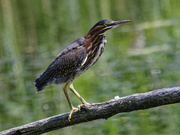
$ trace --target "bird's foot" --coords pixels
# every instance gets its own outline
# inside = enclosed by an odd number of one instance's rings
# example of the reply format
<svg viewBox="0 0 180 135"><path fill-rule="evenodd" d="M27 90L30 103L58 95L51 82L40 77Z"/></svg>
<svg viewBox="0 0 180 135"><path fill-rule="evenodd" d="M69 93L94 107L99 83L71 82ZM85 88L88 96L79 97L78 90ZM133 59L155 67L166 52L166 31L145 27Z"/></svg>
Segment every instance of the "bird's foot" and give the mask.
<svg viewBox="0 0 180 135"><path fill-rule="evenodd" d="M80 108L74 108L74 106L71 110L71 112L70 112L68 120L70 121L72 116L73 112L79 109Z"/></svg>
<svg viewBox="0 0 180 135"><path fill-rule="evenodd" d="M85 103L85 105L90 105L90 103L86 102L82 102L84 103L80 105L77 107L80 111L81 109L81 105L82 107Z"/></svg>
<svg viewBox="0 0 180 135"><path fill-rule="evenodd" d="M77 108L73 107L72 108L70 113L69 116L68 120L70 121L72 117L73 112L77 110L81 110L81 106L85 104L85 105L89 105L91 104L87 102L83 102L83 104L79 105Z"/></svg>

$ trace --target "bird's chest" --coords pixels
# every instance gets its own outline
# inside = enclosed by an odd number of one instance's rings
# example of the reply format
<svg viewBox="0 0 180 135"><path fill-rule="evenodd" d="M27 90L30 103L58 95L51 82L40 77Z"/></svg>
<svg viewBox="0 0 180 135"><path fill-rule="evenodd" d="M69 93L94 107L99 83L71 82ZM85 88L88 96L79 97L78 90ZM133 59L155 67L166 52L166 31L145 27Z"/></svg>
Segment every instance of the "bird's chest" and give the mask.
<svg viewBox="0 0 180 135"><path fill-rule="evenodd" d="M97 41L93 41L95 42L90 45L89 46L87 49L87 55L83 62L82 63L80 68L76 70L76 74L74 78L78 77L79 76L84 72L87 70L96 63L99 58L103 52L105 47L105 45L107 41L105 37L105 36L100 39L97 39Z"/></svg>
<svg viewBox="0 0 180 135"><path fill-rule="evenodd" d="M103 41L98 45L96 50L94 50L94 54L91 55L94 56L91 61L90 67L91 66L96 63L99 58L104 51L105 45L107 42L106 38L105 37L101 40Z"/></svg>
<svg viewBox="0 0 180 135"><path fill-rule="evenodd" d="M88 54L85 63L84 61L83 69L87 70L89 68L96 63L99 58L103 52L105 47L105 45L107 41L104 35L103 37L95 40L87 49Z"/></svg>

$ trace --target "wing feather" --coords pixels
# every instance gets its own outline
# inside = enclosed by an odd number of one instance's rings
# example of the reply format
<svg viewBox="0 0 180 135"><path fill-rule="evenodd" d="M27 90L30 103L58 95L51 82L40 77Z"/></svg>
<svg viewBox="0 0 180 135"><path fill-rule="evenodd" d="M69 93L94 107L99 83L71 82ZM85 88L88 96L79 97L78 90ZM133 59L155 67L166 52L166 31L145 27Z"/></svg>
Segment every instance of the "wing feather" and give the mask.
<svg viewBox="0 0 180 135"><path fill-rule="evenodd" d="M62 80L62 83L66 82L71 76L72 75L76 74L76 72L85 62L87 58L87 54L86 49L83 45L82 43L82 39L80 38L72 43L72 44L65 49L55 58L42 75L39 76L35 81L36 84L35 84L38 90L39 91L43 89L47 84L56 78L59 78L59 80ZM60 81L59 83L61 83Z"/></svg>

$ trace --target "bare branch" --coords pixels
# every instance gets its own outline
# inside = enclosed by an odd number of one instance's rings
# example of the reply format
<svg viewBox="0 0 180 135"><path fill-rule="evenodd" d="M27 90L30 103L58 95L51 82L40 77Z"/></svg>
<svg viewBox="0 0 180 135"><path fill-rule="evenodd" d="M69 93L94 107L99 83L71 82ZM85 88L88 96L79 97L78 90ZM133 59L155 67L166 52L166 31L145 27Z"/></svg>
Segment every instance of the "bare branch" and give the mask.
<svg viewBox="0 0 180 135"><path fill-rule="evenodd" d="M79 111L75 111L72 116L71 121L68 121L68 117L69 113L66 113L54 116L44 119L31 123L21 126L17 127L4 131L0 132L0 135L34 135L39 134L69 126L85 122L103 118L106 119L118 113L129 112L137 110L147 109L150 108L164 105L176 103L180 103L180 87L174 87L172 88L166 88L152 91L145 93L138 94L134 94L129 96L118 98L120 97L116 97L113 99L105 102L99 103L94 103L90 105L83 105Z"/></svg>

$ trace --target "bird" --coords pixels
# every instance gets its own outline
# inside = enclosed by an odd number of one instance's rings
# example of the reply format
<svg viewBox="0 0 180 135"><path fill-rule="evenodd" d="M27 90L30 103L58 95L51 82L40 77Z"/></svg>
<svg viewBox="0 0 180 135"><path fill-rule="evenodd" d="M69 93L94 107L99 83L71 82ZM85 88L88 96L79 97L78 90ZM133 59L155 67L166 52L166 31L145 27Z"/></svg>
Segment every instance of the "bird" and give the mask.
<svg viewBox="0 0 180 135"><path fill-rule="evenodd" d="M73 80L78 77L95 64L103 52L107 41L105 36L106 32L114 28L126 23L131 22L131 20L114 21L105 19L98 22L94 25L84 37L81 37L73 42L61 52L57 55L57 56L47 68L34 82L37 89L37 91L42 91L47 85L52 84L65 84L63 88L63 90L71 110L68 118L70 121L74 111L80 109L81 105L85 104L89 104L85 99L80 96L80 95L75 89L73 85ZM68 85L71 91L77 96L82 103L82 104L77 107L79 108L75 108L72 103L68 94L67 89Z"/></svg>

